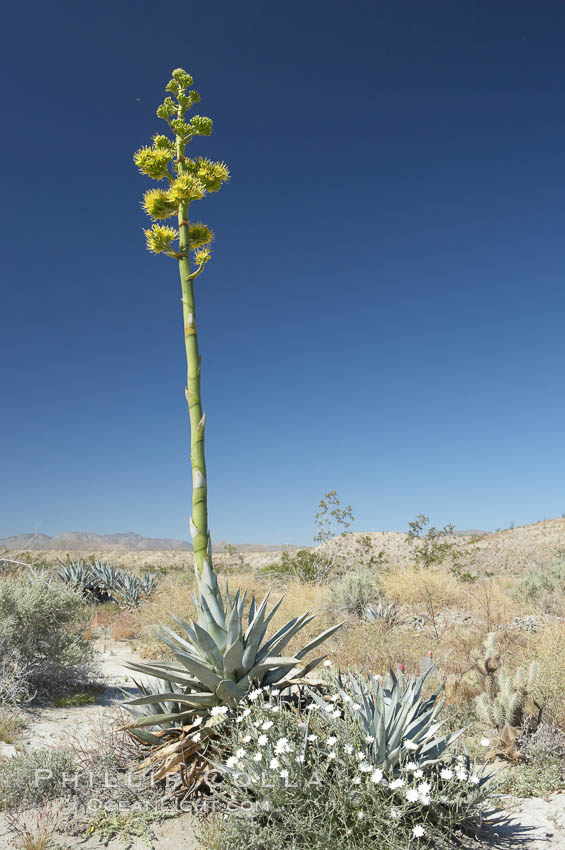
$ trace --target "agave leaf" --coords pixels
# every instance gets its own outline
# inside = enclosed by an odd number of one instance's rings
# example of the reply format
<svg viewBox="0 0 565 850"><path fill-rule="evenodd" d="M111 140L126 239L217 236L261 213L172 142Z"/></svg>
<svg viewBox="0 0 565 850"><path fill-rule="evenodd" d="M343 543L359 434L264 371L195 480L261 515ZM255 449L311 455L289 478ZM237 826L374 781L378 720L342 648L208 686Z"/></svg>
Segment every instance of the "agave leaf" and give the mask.
<svg viewBox="0 0 565 850"><path fill-rule="evenodd" d="M243 664L244 646L239 636L237 639L226 651L223 658L223 671L226 678L237 681L244 672Z"/></svg>
<svg viewBox="0 0 565 850"><path fill-rule="evenodd" d="M264 615L268 602L270 592L268 592L263 600L256 610L253 619L244 634L244 641L247 645L248 641L252 641L254 634L262 628L264 621Z"/></svg>
<svg viewBox="0 0 565 850"><path fill-rule="evenodd" d="M146 675L161 679L165 679L170 682L188 686L193 688L197 683L193 678L186 675L175 670L169 670L164 667L157 667L149 664L127 661L123 664L128 668L140 672Z"/></svg>
<svg viewBox="0 0 565 850"><path fill-rule="evenodd" d="M189 639L193 644L197 643L196 636L193 626L195 624L190 625L183 619L175 615L171 611L170 615L172 619L179 624L186 633Z"/></svg>
<svg viewBox="0 0 565 850"><path fill-rule="evenodd" d="M183 652L178 651L177 656L179 660L186 668L190 672L209 690L214 694L222 679L212 670L192 657Z"/></svg>
<svg viewBox="0 0 565 850"><path fill-rule="evenodd" d="M252 625L251 624L255 616L255 610L256 606L255 597L256 596L252 595L248 615L248 625Z"/></svg>
<svg viewBox="0 0 565 850"><path fill-rule="evenodd" d="M226 644L229 646L236 642L242 631L241 624L239 620L237 607L234 606L231 610L226 622L226 629L227 633Z"/></svg>
<svg viewBox="0 0 565 850"><path fill-rule="evenodd" d="M120 731L131 729L136 729L147 726L162 725L171 721L175 721L192 716L195 713L192 710L180 713L173 713L167 714L159 713L147 716L128 724L120 728Z"/></svg>
<svg viewBox="0 0 565 850"><path fill-rule="evenodd" d="M160 693L158 694L151 694L133 698L128 701L128 706L132 706L149 705L153 703L157 703L164 701L190 705L194 705L194 700L197 694L191 694L183 695L175 694L173 700L171 700L171 693ZM210 699L210 704L214 705L217 701ZM199 695L202 696L213 697L213 695Z"/></svg>
<svg viewBox="0 0 565 850"><path fill-rule="evenodd" d="M298 632L314 618L308 611L300 617L297 617L290 621L284 626L262 647L257 659L259 661L265 656L278 654Z"/></svg>
<svg viewBox="0 0 565 850"><path fill-rule="evenodd" d="M323 632L316 638L311 641L295 655L299 659L323 642L338 630L343 625L343 621Z"/></svg>
<svg viewBox="0 0 565 850"><path fill-rule="evenodd" d="M214 665L215 669L219 671L223 670L223 657L214 640L208 632L195 623L194 628L195 634L199 645L202 651L210 662Z"/></svg>
<svg viewBox="0 0 565 850"><path fill-rule="evenodd" d="M245 691L242 691L233 680L223 679L216 690L216 696L224 702L232 704L241 701L245 695Z"/></svg>
<svg viewBox="0 0 565 850"><path fill-rule="evenodd" d="M283 667L289 667L290 669L298 664L298 659L294 657L283 657L278 656L274 657L268 657L252 668L248 675L250 681L253 681L264 673Z"/></svg>
<svg viewBox="0 0 565 850"><path fill-rule="evenodd" d="M171 629L165 624L161 623L159 629L155 630L158 637L172 649L176 653L180 647L175 644L177 644L188 654L197 658L203 658L204 657L200 650L199 644L191 644Z"/></svg>
<svg viewBox="0 0 565 850"><path fill-rule="evenodd" d="M154 735L150 732L144 729L139 729L131 730L136 738L137 738L147 745L156 746L160 747L163 743L162 739Z"/></svg>

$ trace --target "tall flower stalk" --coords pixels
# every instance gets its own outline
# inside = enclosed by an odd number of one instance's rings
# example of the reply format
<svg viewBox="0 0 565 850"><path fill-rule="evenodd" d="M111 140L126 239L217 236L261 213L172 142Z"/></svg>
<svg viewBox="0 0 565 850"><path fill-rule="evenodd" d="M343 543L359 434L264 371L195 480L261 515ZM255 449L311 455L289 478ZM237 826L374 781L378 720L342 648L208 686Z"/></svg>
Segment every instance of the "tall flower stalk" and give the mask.
<svg viewBox="0 0 565 850"><path fill-rule="evenodd" d="M193 542L196 574L201 577L205 568L212 569L211 541L208 523L207 480L204 443L206 420L202 407L200 374L201 362L198 343L194 283L210 259L210 245L215 235L205 224L189 220L191 203L202 199L209 193L218 191L230 175L224 162L214 162L203 157L192 159L185 155L187 145L197 136L209 136L212 131L212 119L196 115L187 121L186 114L200 99L198 92L192 88L193 79L184 69L175 69L166 88L170 94L157 109L157 116L166 122L173 137L157 134L153 138L151 147L143 147L134 154L134 162L142 173L159 182L165 181L165 188L150 189L144 194L143 207L155 223L145 233L148 251L156 254L161 253L177 260L180 275L187 368L186 399L188 404L190 424L190 456L192 468L192 511L190 529ZM178 228L156 222L177 216Z"/></svg>

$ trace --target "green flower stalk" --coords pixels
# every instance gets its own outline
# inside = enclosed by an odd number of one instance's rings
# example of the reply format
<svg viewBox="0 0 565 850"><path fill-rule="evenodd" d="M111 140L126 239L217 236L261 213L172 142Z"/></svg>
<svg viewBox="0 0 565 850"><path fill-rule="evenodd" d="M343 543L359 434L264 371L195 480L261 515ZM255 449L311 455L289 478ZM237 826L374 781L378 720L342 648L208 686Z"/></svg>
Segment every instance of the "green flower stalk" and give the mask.
<svg viewBox="0 0 565 850"><path fill-rule="evenodd" d="M196 115L187 121L186 114L201 98L192 87L193 78L184 69L175 69L165 90L171 94L157 109L157 116L166 122L173 138L166 135L154 135L151 147L143 147L134 154L134 161L141 173L159 182L165 181L163 188L150 189L144 195L143 208L156 224L144 231L148 250L156 254L162 253L177 260L180 274L187 369L186 399L188 404L190 424L190 453L193 491L190 524L197 576L201 576L206 565L212 569L211 541L208 524L206 463L204 444L206 417L202 409L200 377L201 362L197 333L194 282L211 258L210 245L215 235L204 223L189 221L189 211L191 204L220 189L229 176L228 167L222 162L214 162L203 157L191 159L185 155L186 147L196 136L209 136L213 130L211 118ZM178 229L158 222L177 216ZM191 257L194 267L191 272Z"/></svg>

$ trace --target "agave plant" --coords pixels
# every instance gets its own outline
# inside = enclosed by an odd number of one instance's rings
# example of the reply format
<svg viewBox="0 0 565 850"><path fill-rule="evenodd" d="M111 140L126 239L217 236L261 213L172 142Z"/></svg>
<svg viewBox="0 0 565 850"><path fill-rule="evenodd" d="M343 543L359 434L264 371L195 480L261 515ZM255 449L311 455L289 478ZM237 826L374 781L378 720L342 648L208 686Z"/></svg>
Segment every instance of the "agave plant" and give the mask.
<svg viewBox="0 0 565 850"><path fill-rule="evenodd" d="M61 581L77 589L85 590L90 579L90 572L88 566L84 565L83 561L79 559L77 562L71 562L60 569L58 575Z"/></svg>
<svg viewBox="0 0 565 850"><path fill-rule="evenodd" d="M464 730L441 736L435 736L444 722L437 719L445 703L438 698L444 685L440 685L428 698L422 698L422 688L433 667L418 677L406 677L399 671L397 676L391 668L384 682L371 675L365 678L359 674L349 673L345 675L339 674L337 680L338 690L352 718L361 728L369 743L368 754L375 765L383 770L397 771L406 758L418 763L420 768L440 761L447 748L461 735ZM335 706L329 706L324 699L312 691L311 697L325 713L335 711Z"/></svg>
<svg viewBox="0 0 565 850"><path fill-rule="evenodd" d="M175 661L155 661L147 663L127 662L128 668L167 683L161 691L152 691L127 701L126 707L135 714L138 706L158 706L157 710L140 718L132 724L132 728L169 724L200 714L208 714L214 706L224 705L232 708L244 698L252 686L285 685L289 673L298 667L300 676L304 676L324 659L323 655L301 666L301 660L339 628L341 623L324 631L292 656L280 655L290 640L314 618L310 610L288 622L268 640L264 640L267 629L281 604L282 598L267 612L269 593L259 606L253 596L250 603L246 626L244 621L245 593L236 592L232 601L226 582L225 604L218 586L216 575L205 561L203 574L197 578L199 595L193 598L199 621L188 624L181 618L173 617L180 628L181 635L162 624L157 634L174 653ZM161 703L170 702L170 685L174 686L176 709L164 714Z"/></svg>
<svg viewBox="0 0 565 850"><path fill-rule="evenodd" d="M381 595L379 597L376 605L367 605L365 608L365 614L366 618L371 624L380 621L393 626L397 619L397 610L394 602L386 603Z"/></svg>

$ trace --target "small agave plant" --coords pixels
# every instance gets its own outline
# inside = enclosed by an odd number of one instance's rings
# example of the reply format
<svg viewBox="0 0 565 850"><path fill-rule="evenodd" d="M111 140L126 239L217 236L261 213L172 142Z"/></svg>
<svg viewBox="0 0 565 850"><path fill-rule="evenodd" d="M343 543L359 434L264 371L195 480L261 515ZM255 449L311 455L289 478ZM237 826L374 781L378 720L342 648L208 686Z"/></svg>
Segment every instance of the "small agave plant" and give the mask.
<svg viewBox="0 0 565 850"><path fill-rule="evenodd" d="M301 663L303 658L336 631L342 624L330 627L290 657L281 654L291 639L313 619L311 610L289 621L269 639L265 640L267 630L282 601L278 601L267 614L269 593L259 606L252 596L246 625L244 619L245 595L238 590L232 600L226 583L225 604L222 598L214 571L205 563L203 574L197 578L199 595L193 598L199 621L189 623L171 615L180 628L181 635L162 624L157 634L174 653L175 661L128 662L126 667L164 683L160 691L151 684L143 686L143 695L126 701L125 706L137 719L130 728L172 726L199 714L208 715L215 706L235 707L247 694L251 688L277 684L280 689L288 683L291 670L302 678L320 663L325 656L318 657L305 664Z"/></svg>
<svg viewBox="0 0 565 850"><path fill-rule="evenodd" d="M438 717L444 705L444 701L438 699L443 686L441 685L427 698L422 698L423 685L434 667L430 667L422 676L406 677L399 671L397 676L391 668L384 682L371 675L365 678L359 674L350 673L337 676L337 688L349 714L362 730L369 744L368 753L376 767L391 772L397 771L405 759L416 762L420 768L431 765L441 760L446 750L462 734L463 730L445 735L436 736L445 721L439 721ZM322 711L335 714L335 705L330 705L313 691L310 695Z"/></svg>

